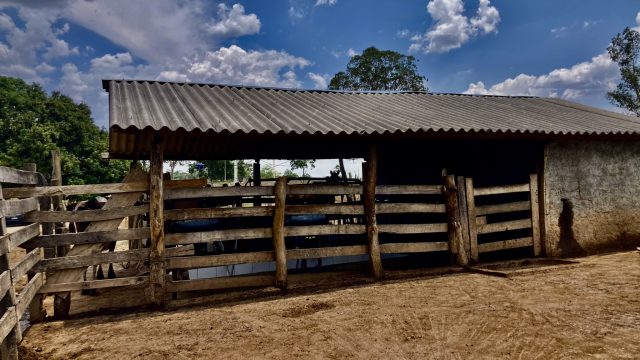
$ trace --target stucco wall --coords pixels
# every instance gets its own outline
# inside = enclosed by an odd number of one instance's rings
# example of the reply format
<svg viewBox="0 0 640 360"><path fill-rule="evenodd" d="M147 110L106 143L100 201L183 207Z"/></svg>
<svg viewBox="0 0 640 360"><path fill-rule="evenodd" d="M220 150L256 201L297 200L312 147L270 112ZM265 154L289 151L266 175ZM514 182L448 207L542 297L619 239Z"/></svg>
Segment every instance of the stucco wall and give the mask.
<svg viewBox="0 0 640 360"><path fill-rule="evenodd" d="M592 253L631 247L640 245L640 141L562 141L548 144L545 171L546 229L546 242L550 255L557 256L577 255L581 253Z"/></svg>

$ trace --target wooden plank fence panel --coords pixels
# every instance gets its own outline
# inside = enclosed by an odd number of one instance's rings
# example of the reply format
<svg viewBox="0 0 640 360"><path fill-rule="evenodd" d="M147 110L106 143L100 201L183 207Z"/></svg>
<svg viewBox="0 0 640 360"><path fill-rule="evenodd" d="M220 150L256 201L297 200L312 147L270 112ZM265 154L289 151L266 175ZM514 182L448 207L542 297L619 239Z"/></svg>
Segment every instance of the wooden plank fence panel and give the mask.
<svg viewBox="0 0 640 360"><path fill-rule="evenodd" d="M478 249L480 253L486 252L516 248L532 246L533 245L533 241L531 237L522 238L502 241L497 241L488 243L480 244L478 245Z"/></svg>
<svg viewBox="0 0 640 360"><path fill-rule="evenodd" d="M11 274L9 270L5 270L7 271L3 271L0 275L0 298L3 298L6 294L12 287L13 286L11 280Z"/></svg>
<svg viewBox="0 0 640 360"><path fill-rule="evenodd" d="M477 262L479 260L479 256L477 238L476 212L475 201L475 191L472 178L466 178L465 182L467 206L468 214L468 220L470 252L470 257L473 262Z"/></svg>
<svg viewBox="0 0 640 360"><path fill-rule="evenodd" d="M149 204L145 205L112 207L106 209L92 210L64 211L35 211L25 215L25 221L34 222L94 222L125 218L125 217L139 215L149 212Z"/></svg>
<svg viewBox="0 0 640 360"><path fill-rule="evenodd" d="M0 166L0 183L6 183L26 185L34 185L38 184L38 176L36 172L18 170L10 167Z"/></svg>
<svg viewBox="0 0 640 360"><path fill-rule="evenodd" d="M376 203L376 212L381 214L402 213L446 213L445 204L413 203Z"/></svg>
<svg viewBox="0 0 640 360"><path fill-rule="evenodd" d="M0 201L0 212L3 216L7 217L11 216L20 215L32 212L38 209L39 204L37 198L26 198L28 199L16 200L6 200Z"/></svg>
<svg viewBox="0 0 640 360"><path fill-rule="evenodd" d="M28 309L29 305L38 292L42 286L44 281L43 274L38 272L27 284L23 289L19 295L16 302L16 307L17 317L21 318L25 311Z"/></svg>
<svg viewBox="0 0 640 360"><path fill-rule="evenodd" d="M134 261L141 262L149 260L149 249L139 249L135 250L121 251L116 252L100 253L96 253L88 255L72 256L68 256L59 258L43 259L35 266L35 271L56 271L60 270L85 268L94 265L117 262L121 262Z"/></svg>
<svg viewBox="0 0 640 360"><path fill-rule="evenodd" d="M165 245L180 245L232 240L259 239L271 239L272 235L272 228L254 228L252 229L234 229L213 231L184 233L174 233L165 235Z"/></svg>
<svg viewBox="0 0 640 360"><path fill-rule="evenodd" d="M417 242L415 243L387 243L381 245L381 253L415 253L426 252L445 251L449 250L449 242Z"/></svg>
<svg viewBox="0 0 640 360"><path fill-rule="evenodd" d="M368 247L365 245L355 245L353 246L343 246L331 247L317 248L295 249L291 249L287 250L287 259L303 259L322 258L340 256L365 255L368 254Z"/></svg>
<svg viewBox="0 0 640 360"><path fill-rule="evenodd" d="M362 193L362 185L342 185L338 184L334 185L314 184L307 185L287 185L287 194L292 195L335 195L358 194Z"/></svg>
<svg viewBox="0 0 640 360"><path fill-rule="evenodd" d="M149 276L135 276L131 277L127 277L112 279L85 281L70 283L51 284L47 282L40 288L39 293L46 294L61 292L77 291L93 289L97 289L130 286L143 286L148 285Z"/></svg>
<svg viewBox="0 0 640 360"><path fill-rule="evenodd" d="M204 256L200 256L176 258L166 258L166 269L185 269L209 267L218 266L238 264L249 263L270 262L276 260L273 251L266 251L264 252L238 253L230 254Z"/></svg>
<svg viewBox="0 0 640 360"><path fill-rule="evenodd" d="M444 232L448 232L448 227L446 223L437 223L435 224L382 224L378 225L379 231L383 233L408 234L435 233Z"/></svg>
<svg viewBox="0 0 640 360"><path fill-rule="evenodd" d="M11 278L14 284L18 282L22 276L26 275L38 262L41 258L41 248L36 248L29 252L23 259L11 269Z"/></svg>
<svg viewBox="0 0 640 360"><path fill-rule="evenodd" d="M533 225L531 219L524 219L520 220L517 220L486 224L481 225L477 225L477 234L483 234L499 232L529 228Z"/></svg>
<svg viewBox="0 0 640 360"><path fill-rule="evenodd" d="M362 205L354 205L325 204L321 205L287 205L285 208L285 214L288 215L316 214L335 215L356 215L362 216L364 213Z"/></svg>
<svg viewBox="0 0 640 360"><path fill-rule="evenodd" d="M237 276L213 278L178 281L167 282L167 292L182 292L187 291L210 290L237 288L259 287L270 286L274 284L274 279L273 275L245 275L241 276Z"/></svg>
<svg viewBox="0 0 640 360"><path fill-rule="evenodd" d="M273 206L261 206L259 207L246 207L224 208L198 208L165 210L164 215L165 221L175 221L197 219L219 218L242 217L273 216Z"/></svg>
<svg viewBox="0 0 640 360"><path fill-rule="evenodd" d="M150 231L148 227L140 228L124 229L108 231L88 232L62 234L37 236L37 237L25 243L25 247L33 248L34 247L53 247L67 245L78 245L102 243L124 240L133 240L150 238Z"/></svg>
<svg viewBox="0 0 640 360"><path fill-rule="evenodd" d="M523 201L519 202L515 202L492 205L476 206L476 216L482 216L494 214L521 211L529 211L531 207L531 201Z"/></svg>
<svg viewBox="0 0 640 360"><path fill-rule="evenodd" d="M289 237L294 236L310 236L333 235L353 235L364 234L366 230L364 225L348 224L339 224L335 225L318 225L296 226L285 227L285 236Z"/></svg>
<svg viewBox="0 0 640 360"><path fill-rule="evenodd" d="M524 184L519 184L499 186L488 187L480 188L475 188L474 190L475 196L482 196L504 194L510 193L525 192L530 192L530 186L529 182Z"/></svg>
<svg viewBox="0 0 640 360"><path fill-rule="evenodd" d="M533 248L534 256L540 256L541 252L540 217L539 208L539 204L538 183L537 174L530 174L530 188L531 210L532 232Z"/></svg>
<svg viewBox="0 0 640 360"><path fill-rule="evenodd" d="M410 195L412 194L417 195L437 195L441 194L442 190L442 185L380 185L376 187L376 195Z"/></svg>
<svg viewBox="0 0 640 360"><path fill-rule="evenodd" d="M12 251L21 245L30 240L40 235L40 223L34 223L24 227L17 231L6 235L8 238L8 247L9 251Z"/></svg>
<svg viewBox="0 0 640 360"><path fill-rule="evenodd" d="M10 332L15 328L18 321L15 306L11 306L5 311L3 315L0 319L0 339L5 339Z"/></svg>

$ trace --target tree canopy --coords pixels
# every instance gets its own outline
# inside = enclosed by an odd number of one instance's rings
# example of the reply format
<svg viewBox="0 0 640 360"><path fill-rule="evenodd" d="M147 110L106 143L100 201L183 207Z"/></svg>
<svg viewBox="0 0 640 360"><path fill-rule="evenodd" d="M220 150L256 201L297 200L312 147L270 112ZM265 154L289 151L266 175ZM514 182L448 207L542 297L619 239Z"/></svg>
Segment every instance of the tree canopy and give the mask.
<svg viewBox="0 0 640 360"><path fill-rule="evenodd" d="M90 108L84 103L77 104L70 98L58 92L48 95L39 84L28 84L20 79L0 76L0 165L20 168L24 163L35 162L40 173L51 174L51 150L60 150L64 184L89 184L121 181L129 167L129 162L116 160L106 161L100 155L108 150L108 132L100 128L92 121Z"/></svg>
<svg viewBox="0 0 640 360"><path fill-rule="evenodd" d="M229 182L233 180L234 176L234 169L233 160L208 160L200 162L203 166L199 168L195 162L189 164L188 171L190 174L194 174L199 177L205 177L212 181L225 181ZM248 179L251 175L251 164L239 159L238 164L238 179Z"/></svg>
<svg viewBox="0 0 640 360"><path fill-rule="evenodd" d="M379 50L374 47L369 47L362 52L362 54L353 56L348 63L346 71L336 73L330 82L329 89L334 90L362 90L385 91L397 91L401 90L410 91L428 91L425 86L426 78L418 73L415 57L404 55L394 51L388 50Z"/></svg>
<svg viewBox="0 0 640 360"><path fill-rule="evenodd" d="M613 91L607 93L608 98L612 104L627 109L640 117L640 33L627 27L623 32L618 34L613 38L608 50L611 59L618 64L620 71L621 81Z"/></svg>

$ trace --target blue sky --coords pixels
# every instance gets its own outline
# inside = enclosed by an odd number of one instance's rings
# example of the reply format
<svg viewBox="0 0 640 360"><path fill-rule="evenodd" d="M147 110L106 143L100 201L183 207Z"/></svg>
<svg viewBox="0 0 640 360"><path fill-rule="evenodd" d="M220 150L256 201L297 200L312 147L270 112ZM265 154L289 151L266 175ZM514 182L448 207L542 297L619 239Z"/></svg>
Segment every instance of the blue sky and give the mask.
<svg viewBox="0 0 640 360"><path fill-rule="evenodd" d="M604 96L618 81L618 71L605 52L611 38L626 27L640 27L640 2L624 0L595 1L557 0L518 1L512 0L407 0L397 1L345 0L303 0L218 2L199 0L114 1L46 0L0 1L0 74L20 77L30 82L39 82L49 91L58 90L90 105L99 126L107 126L107 98L100 85L101 78L129 78L307 88L324 88L334 73L344 69L349 57L369 46L399 51L417 57L419 71L429 79L427 85L431 91L482 94L554 96L613 110Z"/></svg>

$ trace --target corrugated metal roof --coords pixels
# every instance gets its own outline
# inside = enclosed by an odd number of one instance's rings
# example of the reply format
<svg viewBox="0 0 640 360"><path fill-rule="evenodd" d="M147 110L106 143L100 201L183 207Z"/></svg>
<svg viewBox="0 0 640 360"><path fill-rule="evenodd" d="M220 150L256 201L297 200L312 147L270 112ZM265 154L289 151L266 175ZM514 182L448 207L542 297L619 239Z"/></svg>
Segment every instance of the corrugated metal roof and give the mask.
<svg viewBox="0 0 640 360"><path fill-rule="evenodd" d="M391 135L440 132L469 134L480 133L562 136L569 135L595 136L602 135L621 135L634 137L640 135L640 119L559 99L528 97L483 96L410 92L381 93L377 92L345 92L283 89L149 81L105 80L102 84L109 93L110 130L115 133L128 135L141 130L155 130L220 134L339 135ZM110 145L110 151L124 153L125 140L121 137L122 146Z"/></svg>

